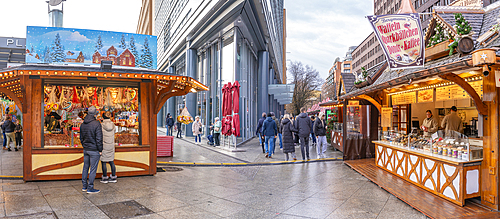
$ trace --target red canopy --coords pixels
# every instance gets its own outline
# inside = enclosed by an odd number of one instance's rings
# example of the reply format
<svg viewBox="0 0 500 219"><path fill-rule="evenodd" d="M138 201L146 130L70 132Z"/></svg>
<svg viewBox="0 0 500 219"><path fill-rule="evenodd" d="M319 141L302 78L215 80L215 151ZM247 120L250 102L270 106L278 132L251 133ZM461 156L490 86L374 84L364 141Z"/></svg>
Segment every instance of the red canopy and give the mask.
<svg viewBox="0 0 500 219"><path fill-rule="evenodd" d="M231 82L228 82L227 87L226 85L226 90L225 94L226 98L225 97L226 104L225 111L224 115L232 115L232 107L233 107L231 103L232 103L232 87Z"/></svg>
<svg viewBox="0 0 500 219"><path fill-rule="evenodd" d="M235 81L233 84L232 89L233 93L232 100L232 109L234 113L233 118L233 134L236 136L240 136L240 128L239 109L240 85L238 81Z"/></svg>

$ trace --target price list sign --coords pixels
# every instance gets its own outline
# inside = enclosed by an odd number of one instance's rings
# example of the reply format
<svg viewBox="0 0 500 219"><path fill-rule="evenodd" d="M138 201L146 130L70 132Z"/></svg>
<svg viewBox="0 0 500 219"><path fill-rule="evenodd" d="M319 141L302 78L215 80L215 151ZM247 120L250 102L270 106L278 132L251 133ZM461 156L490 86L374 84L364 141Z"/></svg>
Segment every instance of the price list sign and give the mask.
<svg viewBox="0 0 500 219"><path fill-rule="evenodd" d="M401 94L393 95L392 96L392 104L394 105L398 105L407 104L416 103L416 92L410 92Z"/></svg>
<svg viewBox="0 0 500 219"><path fill-rule="evenodd" d="M448 85L447 87L440 87L436 88L436 101L442 101L449 100L450 98L450 93Z"/></svg>

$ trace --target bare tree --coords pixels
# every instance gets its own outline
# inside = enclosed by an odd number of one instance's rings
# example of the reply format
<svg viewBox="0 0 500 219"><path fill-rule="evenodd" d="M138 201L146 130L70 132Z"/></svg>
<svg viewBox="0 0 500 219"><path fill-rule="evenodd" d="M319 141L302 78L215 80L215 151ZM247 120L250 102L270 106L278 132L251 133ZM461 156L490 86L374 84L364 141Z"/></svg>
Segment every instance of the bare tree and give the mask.
<svg viewBox="0 0 500 219"><path fill-rule="evenodd" d="M311 66L307 65L304 66L301 62L294 62L292 61L288 70L291 75L292 82L295 86L293 98L292 102L288 110L296 115L300 113L300 109L307 104L310 98L314 96L314 91L319 89L323 82L319 76L319 72Z"/></svg>

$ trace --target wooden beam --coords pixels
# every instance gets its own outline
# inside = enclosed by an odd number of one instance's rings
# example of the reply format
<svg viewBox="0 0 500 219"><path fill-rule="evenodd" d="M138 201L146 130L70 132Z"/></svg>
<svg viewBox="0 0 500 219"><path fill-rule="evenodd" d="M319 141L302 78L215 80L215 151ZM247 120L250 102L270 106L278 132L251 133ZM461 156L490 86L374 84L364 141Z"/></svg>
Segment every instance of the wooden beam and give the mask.
<svg viewBox="0 0 500 219"><path fill-rule="evenodd" d="M17 97L16 94L6 88L2 87L0 87L0 92L5 94L14 101L17 106L18 106L23 113L26 111L24 110L23 109L23 104L22 100Z"/></svg>
<svg viewBox="0 0 500 219"><path fill-rule="evenodd" d="M170 83L168 87L161 90L157 96L155 100L154 107L155 105L155 111L153 111L157 114L160 110L163 105L169 97L165 99L166 96L171 93L174 87L176 82L174 81L170 81Z"/></svg>
<svg viewBox="0 0 500 219"><path fill-rule="evenodd" d="M188 85L186 85L184 89L185 90L176 90L175 92L171 92L172 90L170 89L162 94L158 96L158 100L156 102L156 107L155 112L157 115L163 105L170 97L177 96L182 96L187 94L191 92L190 91L192 87Z"/></svg>
<svg viewBox="0 0 500 219"><path fill-rule="evenodd" d="M458 85L468 93L475 103L477 109L480 114L484 115L488 115L488 108L486 104L482 101L480 97L477 93L468 82L467 83L464 79L453 73L448 73L444 74L438 76L441 78L455 83Z"/></svg>
<svg viewBox="0 0 500 219"><path fill-rule="evenodd" d="M358 96L355 98L363 99L369 101L371 103L378 109L379 113L381 113L381 104L373 98L367 95L363 94Z"/></svg>

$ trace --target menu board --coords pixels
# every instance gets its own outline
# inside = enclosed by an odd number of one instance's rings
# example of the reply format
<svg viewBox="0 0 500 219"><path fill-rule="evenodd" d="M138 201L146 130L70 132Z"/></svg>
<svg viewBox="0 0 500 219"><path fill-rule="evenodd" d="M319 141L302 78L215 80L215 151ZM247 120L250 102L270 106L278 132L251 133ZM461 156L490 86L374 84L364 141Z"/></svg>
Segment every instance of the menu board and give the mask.
<svg viewBox="0 0 500 219"><path fill-rule="evenodd" d="M392 96L392 104L394 105L398 105L407 104L416 103L416 92L409 92L405 93L393 95Z"/></svg>
<svg viewBox="0 0 500 219"><path fill-rule="evenodd" d="M442 101L449 100L451 99L450 95L449 86L445 86L447 87L440 87L436 88L436 101Z"/></svg>
<svg viewBox="0 0 500 219"><path fill-rule="evenodd" d="M391 127L391 120L393 108L391 107L383 107L381 110L381 127Z"/></svg>
<svg viewBox="0 0 500 219"><path fill-rule="evenodd" d="M470 97L468 95L460 86L456 85L451 85L453 86L449 86L450 98L453 99L466 99Z"/></svg>
<svg viewBox="0 0 500 219"><path fill-rule="evenodd" d="M429 89L427 90L422 90L418 91L418 101L419 103L428 102L433 102L434 91L433 89Z"/></svg>
<svg viewBox="0 0 500 219"><path fill-rule="evenodd" d="M482 99L483 95L483 84L481 80L478 81L470 82L469 83L476 92Z"/></svg>

